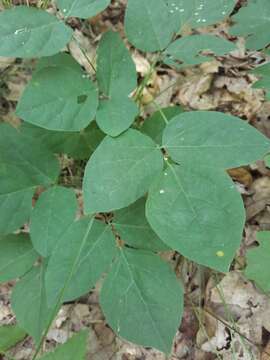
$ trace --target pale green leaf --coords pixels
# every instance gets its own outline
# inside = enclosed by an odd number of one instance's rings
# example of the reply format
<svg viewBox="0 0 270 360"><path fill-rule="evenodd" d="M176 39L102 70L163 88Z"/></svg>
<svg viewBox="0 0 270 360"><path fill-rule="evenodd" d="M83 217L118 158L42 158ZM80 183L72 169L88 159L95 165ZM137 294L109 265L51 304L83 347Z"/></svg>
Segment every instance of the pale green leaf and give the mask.
<svg viewBox="0 0 270 360"><path fill-rule="evenodd" d="M44 282L44 278L45 264L34 268L21 279L15 286L12 292L11 303L12 308L16 316L19 326L25 330L29 335L33 337L36 344L37 345L40 341L44 332L59 309L59 307L55 308L52 312L47 305Z"/></svg>
<svg viewBox="0 0 270 360"><path fill-rule="evenodd" d="M32 245L28 235L24 234L17 235L11 235L0 237L0 282L3 282L18 278L26 273L31 268L38 257L38 255L35 251Z"/></svg>
<svg viewBox="0 0 270 360"><path fill-rule="evenodd" d="M85 218L71 224L65 233L60 238L49 261L45 278L47 299L49 304L53 304L59 300L64 301L73 300L86 293L91 289L102 274L110 265L115 254L115 239L109 226L96 220Z"/></svg>
<svg viewBox="0 0 270 360"><path fill-rule="evenodd" d="M130 246L140 249L155 251L165 251L169 249L159 238L151 228L145 216L145 198L141 198L133 204L127 208L122 209L115 212L113 220L113 225L115 229L120 236L122 240Z"/></svg>
<svg viewBox="0 0 270 360"><path fill-rule="evenodd" d="M99 13L105 9L110 4L111 0L61 0L57 0L57 3L59 7L63 13L65 17L77 17L85 19L96 16Z"/></svg>
<svg viewBox="0 0 270 360"><path fill-rule="evenodd" d="M60 51L70 41L72 34L72 29L66 25L56 17L43 10L32 7L22 6L16 6L11 9L5 10L0 13L0 56L26 58L48 56L52 55Z"/></svg>
<svg viewBox="0 0 270 360"><path fill-rule="evenodd" d="M151 187L146 205L146 217L154 230L166 244L186 257L198 263L223 272L228 271L236 251L240 245L245 218L245 213L241 198L233 183L223 169L206 168L190 163L189 166L170 165Z"/></svg>
<svg viewBox="0 0 270 360"><path fill-rule="evenodd" d="M23 123L20 129L24 136L27 136L31 138L38 138L40 143L45 145L48 149L55 153L63 153L75 159L83 160L88 159L105 136L97 126L94 120L87 128L82 130L79 132L62 132L49 130L24 122Z"/></svg>
<svg viewBox="0 0 270 360"><path fill-rule="evenodd" d="M86 167L83 183L83 192L85 212L90 214L96 212L108 212L126 207L144 195L148 190L154 178L160 174L163 166L163 160L162 153L154 142L147 136L133 129L130 129L116 138L106 137L98 147L90 159Z"/></svg>
<svg viewBox="0 0 270 360"><path fill-rule="evenodd" d="M230 32L235 35L246 37L246 45L248 49L259 49L263 48L270 43L270 4L269 0L249 0L246 6L242 6L236 14L231 18L236 24L232 27Z"/></svg>
<svg viewBox="0 0 270 360"><path fill-rule="evenodd" d="M164 132L163 139L163 145L167 150L172 159L180 164L184 163L193 165L202 163L207 166L211 167L230 168L246 165L257 160L262 159L270 148L270 142L266 137L254 128L242 120L236 117L218 112L196 111L182 113L173 119L167 126Z"/></svg>
<svg viewBox="0 0 270 360"><path fill-rule="evenodd" d="M71 223L75 220L77 209L77 202L75 193L72 189L56 186L41 194L37 202L31 215L30 232L31 240L36 250L44 257L50 256L56 246L58 241Z"/></svg>
<svg viewBox="0 0 270 360"><path fill-rule="evenodd" d="M64 131L78 131L86 128L95 117L98 104L98 95L97 88L82 70L79 71L78 66L74 60L74 66L68 65L62 66L59 60L68 56L61 54L61 58L56 55L56 60L52 59L52 64L44 67L44 63L41 59L42 64L34 74L31 80L24 91L16 110L17 115L27 122L44 128L49 130Z"/></svg>
<svg viewBox="0 0 270 360"><path fill-rule="evenodd" d="M59 346L52 352L46 354L39 358L41 360L84 360L86 359L87 345L87 339L88 335L86 330L84 330L76 334L64 344Z"/></svg>
<svg viewBox="0 0 270 360"><path fill-rule="evenodd" d="M128 129L133 122L135 117L138 113L138 107L128 96L137 87L137 75L135 65L125 45L118 34L111 31L104 34L99 45L98 51L97 70L97 77L99 88L102 93L104 98L101 102L97 114L96 121L100 128L106 133L112 136L116 136Z"/></svg>
<svg viewBox="0 0 270 360"><path fill-rule="evenodd" d="M165 52L165 63L171 66L176 66L174 67L180 68L185 66L201 64L201 63L213 60L213 55L221 56L235 50L235 45L231 42L223 38L212 35L205 34L203 35L196 35L186 36L178 39L169 45ZM209 54L213 54L210 57Z"/></svg>
<svg viewBox="0 0 270 360"><path fill-rule="evenodd" d="M269 100L270 100L270 63L268 63L258 67L252 71L252 73L260 78L260 79L253 84L253 87L256 88L263 88L266 92L266 99Z"/></svg>
<svg viewBox="0 0 270 360"><path fill-rule="evenodd" d="M119 255L106 278L101 291L100 300L102 309L109 324L116 333L129 341L145 346L150 346L169 354L171 350L173 340L181 320L183 305L183 291L174 273L168 264L155 255L150 252L127 249L123 249L119 251Z"/></svg>
<svg viewBox="0 0 270 360"><path fill-rule="evenodd" d="M26 335L25 331L21 329L16 325L5 325L0 327L0 353L4 353L19 342L24 339Z"/></svg>
<svg viewBox="0 0 270 360"><path fill-rule="evenodd" d="M34 194L34 189L29 189L27 190L23 190L8 194L4 194L0 195L0 234L4 235L9 234L17 230L25 223L29 220L32 209L32 198Z"/></svg>
<svg viewBox="0 0 270 360"><path fill-rule="evenodd" d="M169 9L163 0L128 0L125 18L125 29L128 40L137 48L144 51L154 52L159 50L163 50L168 45L172 38L175 28L175 24L171 21Z"/></svg>
<svg viewBox="0 0 270 360"><path fill-rule="evenodd" d="M257 238L259 242L259 246L248 251L246 256L247 260L247 266L245 270L245 274L248 279L254 280L261 289L266 292L270 292L270 269L269 265L270 261L270 231L263 231L258 233L257 234Z"/></svg>
<svg viewBox="0 0 270 360"><path fill-rule="evenodd" d="M161 109L155 112L155 113L145 120L140 130L145 134L152 138L157 144L161 145L162 143L162 135L164 130L166 126L166 123L184 111L180 106L169 106L171 107L163 108Z"/></svg>

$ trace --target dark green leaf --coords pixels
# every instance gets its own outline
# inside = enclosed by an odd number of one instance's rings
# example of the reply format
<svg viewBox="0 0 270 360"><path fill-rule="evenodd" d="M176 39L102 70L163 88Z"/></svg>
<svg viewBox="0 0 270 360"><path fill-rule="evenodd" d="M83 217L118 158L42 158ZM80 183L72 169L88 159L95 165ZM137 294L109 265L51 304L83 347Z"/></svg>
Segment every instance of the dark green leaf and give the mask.
<svg viewBox="0 0 270 360"><path fill-rule="evenodd" d="M217 112L197 111L195 112L186 112L174 118L167 126L164 132L163 139L163 145L168 151L173 160L181 164L185 163L193 165L202 163L210 167L231 168L246 165L257 160L262 159L270 148L270 143L268 139L254 128L242 120L236 117Z"/></svg>
<svg viewBox="0 0 270 360"><path fill-rule="evenodd" d="M180 106L169 106L171 107L163 108L161 109L155 112L155 113L145 120L141 128L141 131L145 134L152 138L157 144L161 145L162 143L162 135L165 128L166 127L166 123L184 111Z"/></svg>
<svg viewBox="0 0 270 360"><path fill-rule="evenodd" d="M74 222L60 238L54 251L49 261L45 279L46 283L46 291L49 304L53 304L61 299L61 302L72 300L86 293L91 289L102 274L110 265L115 254L115 242L114 237L109 226L96 220L85 218L84 219Z"/></svg>
<svg viewBox="0 0 270 360"><path fill-rule="evenodd" d="M17 6L11 9L5 10L0 13L0 56L28 58L35 57L50 56L60 51L69 41L72 35L72 30L56 17L51 15L47 12L33 7L21 6Z"/></svg>
<svg viewBox="0 0 270 360"><path fill-rule="evenodd" d="M148 190L154 178L160 174L163 166L163 162L162 153L150 138L133 129L129 130L116 138L106 137L98 147L90 159L87 165L83 182L83 191L85 212L90 214L96 212L108 212L114 210L120 209L129 205L144 195Z"/></svg>
<svg viewBox="0 0 270 360"><path fill-rule="evenodd" d="M117 259L114 263L104 283L101 291L100 300L103 311L109 324L117 334L128 340L141 345L154 347L168 354L171 350L173 339L175 335L181 319L183 306L183 291L175 275L168 264L164 262L157 256L149 252L127 249L121 249Z"/></svg>
<svg viewBox="0 0 270 360"><path fill-rule="evenodd" d="M37 202L31 215L30 231L31 239L35 249L44 257L50 256L56 246L58 241L69 226L75 219L77 208L77 203L76 196L73 190L62 187L56 186L42 193Z"/></svg>
<svg viewBox="0 0 270 360"><path fill-rule="evenodd" d="M146 206L146 216L153 229L165 243L186 257L198 263L223 272L228 270L241 241L245 217L244 209L240 195L228 175L222 169L206 168L191 163L189 166L170 165L151 187Z"/></svg>
<svg viewBox="0 0 270 360"><path fill-rule="evenodd" d="M4 353L5 352L15 345L20 341L24 339L26 335L26 333L16 325L6 325L0 327L0 353Z"/></svg>
<svg viewBox="0 0 270 360"><path fill-rule="evenodd" d="M261 88L265 89L266 93L266 99L269 100L270 100L270 63L267 63L267 64L260 66L251 72L255 75L260 77L260 79L253 84L253 87L256 88Z"/></svg>
<svg viewBox="0 0 270 360"><path fill-rule="evenodd" d="M169 249L159 238L151 228L145 216L145 200L146 199L142 198L127 208L116 211L114 215L113 222L114 227L124 241L124 242L133 247L141 249L156 251L165 251Z"/></svg>

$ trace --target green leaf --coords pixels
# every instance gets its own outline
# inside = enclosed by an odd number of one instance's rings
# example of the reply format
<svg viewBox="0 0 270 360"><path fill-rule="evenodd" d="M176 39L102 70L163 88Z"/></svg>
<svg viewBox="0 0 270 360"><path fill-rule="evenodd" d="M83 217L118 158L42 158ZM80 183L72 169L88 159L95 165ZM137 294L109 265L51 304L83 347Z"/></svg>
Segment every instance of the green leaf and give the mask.
<svg viewBox="0 0 270 360"><path fill-rule="evenodd" d="M43 193L42 193L37 202L31 215L30 232L31 239L35 249L44 257L51 255L58 241L71 223L75 220L77 209L77 202L75 193L73 190L58 186L55 186Z"/></svg>
<svg viewBox="0 0 270 360"><path fill-rule="evenodd" d="M25 89L16 109L17 115L27 122L44 128L49 130L64 131L78 131L88 126L95 116L98 103L98 95L97 88L82 70L79 71L78 66L74 59L74 66L62 66L59 60L59 56L56 56L56 60L53 65L47 67L39 66L37 71L33 75L32 79ZM64 60L67 55L62 55Z"/></svg>
<svg viewBox="0 0 270 360"><path fill-rule="evenodd" d="M242 6L236 14L231 18L236 24L232 27L230 32L235 35L246 37L246 47L249 49L259 49L263 48L270 43L270 4L268 0L249 0L246 6Z"/></svg>
<svg viewBox="0 0 270 360"><path fill-rule="evenodd" d="M59 7L65 16L66 17L78 17L84 19L85 19L96 16L96 15L104 10L109 5L111 1L109 0L57 0L57 3Z"/></svg>
<svg viewBox="0 0 270 360"><path fill-rule="evenodd" d="M37 139L27 139L18 131L10 126L2 123L0 126L0 215L0 234L5 234L10 233L16 230L28 220L32 207L32 198L35 188L40 185L45 187L56 181L59 170L59 165L57 160L52 153L48 151L46 147L42 146Z"/></svg>
<svg viewBox="0 0 270 360"><path fill-rule="evenodd" d="M169 45L165 52L165 63L171 66L176 66L174 67L180 68L185 66L201 64L201 63L213 60L213 56L205 55L205 53L209 54L210 53L219 56L221 56L232 51L236 48L233 43L223 38L212 35L204 34L206 35L196 35L186 36L178 39Z"/></svg>
<svg viewBox="0 0 270 360"><path fill-rule="evenodd" d="M31 138L38 138L40 143L45 145L48 149L55 153L63 153L75 159L83 160L88 159L105 136L100 130L97 126L94 120L87 128L78 132L63 132L47 130L43 128L35 126L24 121L20 129L24 136L27 136Z"/></svg>
<svg viewBox="0 0 270 360"><path fill-rule="evenodd" d="M125 18L125 29L128 40L137 48L143 51L153 52L164 49L169 43L172 38L175 28L175 24L171 21L169 9L163 0L128 0Z"/></svg>
<svg viewBox="0 0 270 360"><path fill-rule="evenodd" d="M154 178L159 175L163 167L163 162L162 153L150 138L133 129L130 129L116 138L106 137L98 147L90 159L86 167L83 183L83 192L85 213L106 212L123 208L131 204L144 195L148 190Z"/></svg>
<svg viewBox="0 0 270 360"><path fill-rule="evenodd" d="M19 325L22 328L31 336L33 337L36 344L37 345L40 341L44 332L50 323L54 315L58 312L59 308L58 308L52 313L47 304L44 282L44 276L45 266L43 263L42 265L34 268L21 279L14 287L11 298L11 305Z"/></svg>
<svg viewBox="0 0 270 360"><path fill-rule="evenodd" d="M168 5L170 14L170 21L174 24L176 32L181 29L182 30L186 27L196 28L210 25L221 21L232 12L236 4L236 0L214 0L216 1L208 0L162 0Z"/></svg>
<svg viewBox="0 0 270 360"><path fill-rule="evenodd" d="M38 257L38 255L35 251L28 236L25 234L21 234L17 235L9 235L4 237L0 237L0 282L3 282L18 278L26 273L31 268Z"/></svg>
<svg viewBox="0 0 270 360"><path fill-rule="evenodd" d="M45 279L47 299L49 304L53 304L61 299L61 302L73 300L86 293L91 289L102 274L110 265L115 254L115 239L109 226L96 220L85 218L71 224L65 233L61 236L53 253L49 260L48 266Z"/></svg>
<svg viewBox="0 0 270 360"><path fill-rule="evenodd" d="M56 17L43 10L32 7L22 6L17 6L11 9L5 10L0 13L0 56L26 58L48 56L55 54L65 47L66 44L70 41L72 34L72 29L66 25Z"/></svg>
<svg viewBox="0 0 270 360"><path fill-rule="evenodd" d="M164 121L169 121L184 111L180 106L169 106L171 107L163 108L161 109L155 112L155 113L145 120L141 128L141 132L147 135L153 139L157 144L161 145L162 143L162 135L164 130L166 126L166 122Z"/></svg>
<svg viewBox="0 0 270 360"><path fill-rule="evenodd" d="M270 260L270 231L262 231L257 234L257 238L259 242L259 247L254 248L249 250L246 255L247 261L247 266L245 270L245 274L248 279L254 280L261 289L266 292L270 292L270 270L269 266Z"/></svg>
<svg viewBox="0 0 270 360"><path fill-rule="evenodd" d="M264 159L264 160L266 167L270 168L270 154L268 154Z"/></svg>
<svg viewBox="0 0 270 360"><path fill-rule="evenodd" d="M122 337L137 344L154 347L168 354L171 350L173 339L175 335L181 319L183 306L183 291L175 275L169 265L152 253L128 249L121 249L119 254L103 284L100 297L101 306L108 322L114 331Z"/></svg>
<svg viewBox="0 0 270 360"><path fill-rule="evenodd" d="M6 325L0 327L0 353L4 353L19 342L24 339L26 335L25 331L21 329L16 325Z"/></svg>
<svg viewBox="0 0 270 360"><path fill-rule="evenodd" d="M41 360L75 360L73 359L80 360L86 360L87 344L88 332L85 330L76 334L64 344L59 346L52 352L46 354L39 358Z"/></svg>
<svg viewBox="0 0 270 360"><path fill-rule="evenodd" d="M120 235L122 240L130 246L140 249L155 251L165 251L169 249L159 238L151 228L145 216L145 198L142 198L127 208L122 209L115 212L113 220L113 225L115 229Z"/></svg>
<svg viewBox="0 0 270 360"><path fill-rule="evenodd" d="M189 166L170 165L151 187L146 205L146 217L154 230L166 244L186 257L198 263L223 272L228 271L231 262L241 242L245 216L242 200L233 183L226 173L222 169L206 168L191 163Z"/></svg>
<svg viewBox="0 0 270 360"><path fill-rule="evenodd" d="M261 78L253 84L253 88L264 88L266 92L266 99L269 100L270 100L270 63L267 63L267 64L260 66L253 70L252 73L257 76Z"/></svg>
<svg viewBox="0 0 270 360"><path fill-rule="evenodd" d="M8 194L4 194L0 195L0 234L5 235L9 234L20 228L20 226L27 222L30 216L32 209L32 198L34 194L34 189L27 190L23 190Z"/></svg>
<svg viewBox="0 0 270 360"><path fill-rule="evenodd" d="M97 123L102 130L109 135L113 136L117 136L130 127L138 113L138 107L128 96L137 87L137 75L135 65L125 45L118 34L111 31L104 34L99 45L98 51L97 70L97 78L100 90L107 99L101 100L96 119Z"/></svg>
<svg viewBox="0 0 270 360"><path fill-rule="evenodd" d="M163 145L168 151L173 160L182 164L184 163L193 165L202 163L210 167L230 168L242 166L261 159L270 148L270 142L265 136L239 118L221 113L217 112L197 111L186 112L174 118L167 126L164 132L163 139Z"/></svg>

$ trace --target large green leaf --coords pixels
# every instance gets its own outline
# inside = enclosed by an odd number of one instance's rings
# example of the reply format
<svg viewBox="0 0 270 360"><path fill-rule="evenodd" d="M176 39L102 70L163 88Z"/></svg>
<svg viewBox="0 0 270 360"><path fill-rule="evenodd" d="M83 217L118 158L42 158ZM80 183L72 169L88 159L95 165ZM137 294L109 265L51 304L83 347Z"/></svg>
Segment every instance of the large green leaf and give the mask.
<svg viewBox="0 0 270 360"><path fill-rule="evenodd" d="M18 6L11 9L5 10L0 13L0 56L29 58L34 57L50 56L60 51L69 41L72 35L72 30L56 17L51 15L47 12L33 7L22 6Z"/></svg>
<svg viewBox="0 0 270 360"><path fill-rule="evenodd" d="M216 55L220 56L235 50L235 45L231 42L223 38L212 35L204 34L206 35L196 35L186 36L178 39L169 45L165 52L165 63L171 66L175 66L179 68L190 65L195 65L200 64L204 62L213 60L213 56L206 55L200 54L203 52L209 54L209 52Z"/></svg>
<svg viewBox="0 0 270 360"><path fill-rule="evenodd" d="M246 37L246 44L247 48L252 49L259 49L263 48L270 43L270 2L267 0L249 0L246 6L242 6L237 13L233 16L233 20L236 24L232 27L230 32L235 35Z"/></svg>
<svg viewBox="0 0 270 360"><path fill-rule="evenodd" d="M170 121L172 119L177 115L178 115L184 111L180 106L169 106L171 107L163 108L161 109L155 112L155 113L145 120L140 130L145 134L152 138L157 144L161 145L162 143L162 135L164 130L166 126L166 122Z"/></svg>
<svg viewBox="0 0 270 360"><path fill-rule="evenodd" d="M80 360L85 360L86 358L87 346L87 339L88 335L86 330L84 330L76 334L64 344L59 346L52 352L46 354L39 358L41 360L75 360L73 359Z"/></svg>
<svg viewBox="0 0 270 360"><path fill-rule="evenodd" d="M86 127L94 119L98 104L98 95L97 88L82 70L78 69L78 64L73 60L66 60L67 54L56 55L46 67L43 60L41 60L41 65L38 65L38 70L34 73L30 82L27 86L17 106L16 113L25 121L49 130L64 131L78 131ZM61 62L62 58L64 62L62 66Z"/></svg>
<svg viewBox="0 0 270 360"><path fill-rule="evenodd" d="M35 251L28 236L25 234L18 235L9 235L4 237L0 237L0 282L3 282L14 279L23 275L31 268L38 257L38 255Z"/></svg>
<svg viewBox="0 0 270 360"><path fill-rule="evenodd" d="M30 232L31 239L35 249L44 257L50 256L58 241L66 230L75 220L77 209L77 202L75 193L73 190L58 186L55 186L43 193L42 193L37 202L31 215Z"/></svg>
<svg viewBox="0 0 270 360"><path fill-rule="evenodd" d="M145 216L145 198L141 198L133 204L127 208L122 209L115 212L113 220L113 225L115 229L120 235L121 239L130 246L140 249L150 250L155 251L164 251L169 249L159 238L151 228Z"/></svg>
<svg viewBox="0 0 270 360"><path fill-rule="evenodd" d="M92 17L96 15L100 12L104 10L110 4L111 0L61 0L57 0L57 3L59 7L63 13L66 17L72 16L73 17L77 17L85 19Z"/></svg>
<svg viewBox="0 0 270 360"><path fill-rule="evenodd" d="M16 316L19 326L25 330L30 335L34 338L36 345L39 343L46 329L59 309L60 308L55 308L53 312L47 305L44 281L45 264L34 268L21 279L15 286L12 293L11 300L12 308Z"/></svg>
<svg viewBox="0 0 270 360"><path fill-rule="evenodd" d="M109 324L117 334L128 340L144 346L149 346L154 347L168 354L170 353L174 337L181 320L183 304L183 291L175 275L169 265L164 262L157 256L150 252L127 249L123 249L119 251L119 255L106 278L101 291L100 300L103 311Z"/></svg>
<svg viewBox="0 0 270 360"><path fill-rule="evenodd" d="M30 189L26 190L23 190L8 194L4 194L0 195L0 234L4 235L9 234L13 232L18 229L22 225L28 221L32 208L32 198L34 193L34 189Z"/></svg>
<svg viewBox="0 0 270 360"><path fill-rule="evenodd" d="M16 230L28 220L32 207L32 198L35 188L40 185L47 186L56 181L59 170L59 164L54 156L46 147L39 143L37 139L27 139L17 130L6 124L0 124L0 234L5 234L10 233Z"/></svg>
<svg viewBox="0 0 270 360"><path fill-rule="evenodd" d="M269 266L270 260L270 231L263 231L258 233L257 234L257 238L259 242L259 247L254 248L249 250L246 255L247 261L247 266L245 270L245 274L248 279L254 280L261 289L266 292L270 292L270 270Z"/></svg>
<svg viewBox="0 0 270 360"><path fill-rule="evenodd" d="M222 20L227 16L229 16L237 2L236 0L169 0L162 0L167 4L168 4L170 16L170 22L174 24L176 32L177 31L186 27L196 28L213 24L218 22Z"/></svg>
<svg viewBox="0 0 270 360"><path fill-rule="evenodd" d="M0 353L4 353L5 352L12 347L25 338L26 334L24 330L20 329L17 325L6 325L0 327Z"/></svg>
<svg viewBox="0 0 270 360"><path fill-rule="evenodd" d="M253 74L260 77L260 79L253 84L253 87L256 88L261 88L265 89L266 93L266 99L269 100L270 100L270 63L268 63L258 67L252 71Z"/></svg>
<svg viewBox="0 0 270 360"><path fill-rule="evenodd" d="M110 31L104 34L99 45L98 51L97 70L97 78L100 90L106 99L102 100L99 107L96 120L100 128L106 133L112 136L116 136L127 129L133 122L135 117L138 113L138 109L136 105L128 96L137 86L137 77L135 65L128 51L118 33Z"/></svg>
<svg viewBox="0 0 270 360"><path fill-rule="evenodd" d="M54 251L49 260L45 278L48 303L52 305L60 299L61 302L72 300L86 293L91 289L102 274L110 265L115 254L115 239L109 226L96 220L85 218L78 221L74 222L60 238Z"/></svg>
<svg viewBox="0 0 270 360"><path fill-rule="evenodd" d="M211 168L203 168L197 163L195 167L192 163L188 166L170 165L151 187L146 206L146 216L153 229L165 243L188 258L198 263L220 271L228 271L230 264L241 241L245 217L244 209L241 198L233 183L224 170Z"/></svg>
<svg viewBox="0 0 270 360"><path fill-rule="evenodd" d="M197 111L195 112L186 112L174 118L167 126L164 132L163 139L163 145L168 151L173 160L180 163L192 164L192 166L202 163L210 167L231 168L245 165L262 158L270 148L270 143L268 139L254 128L246 123L242 120L236 117L217 112Z"/></svg>
<svg viewBox="0 0 270 360"><path fill-rule="evenodd" d="M75 159L88 159L92 153L105 136L103 132L98 128L96 122L93 121L87 128L82 130L79 132L62 132L49 130L24 122L23 123L20 129L24 136L27 136L31 138L38 138L40 143L45 145L48 149L55 153L62 153L66 154Z"/></svg>
<svg viewBox="0 0 270 360"><path fill-rule="evenodd" d="M144 195L148 190L154 178L160 174L163 166L163 162L162 153L150 138L133 129L129 130L116 138L106 137L98 147L90 159L86 167L83 183L83 190L85 213L104 212L120 209L129 205Z"/></svg>
<svg viewBox="0 0 270 360"><path fill-rule="evenodd" d="M137 48L144 51L155 52L153 51L163 50L169 43L172 38L175 28L175 23L171 22L169 9L163 0L128 0L125 18L125 30L129 41Z"/></svg>

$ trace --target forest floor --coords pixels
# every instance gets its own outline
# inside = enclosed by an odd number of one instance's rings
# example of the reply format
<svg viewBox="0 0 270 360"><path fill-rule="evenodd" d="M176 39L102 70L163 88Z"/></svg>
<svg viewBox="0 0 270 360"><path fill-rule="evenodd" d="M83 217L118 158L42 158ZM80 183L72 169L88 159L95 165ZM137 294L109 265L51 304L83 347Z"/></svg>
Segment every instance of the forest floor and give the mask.
<svg viewBox="0 0 270 360"><path fill-rule="evenodd" d="M269 297L258 290L252 282L246 280L241 271L245 265L246 250L256 245L256 231L261 230L270 230L270 171L262 161L246 167L231 170L230 174L243 198L245 204L247 217L242 244L229 273L222 276L188 262L182 262L179 266L178 258L173 252L165 255L173 263L179 276L185 284L186 298L184 318L175 339L172 358L189 360L240 359L270 360L270 304ZM143 93L143 117L156 110L152 102L153 98L161 108L174 104L190 110L215 110L236 115L270 137L270 102L266 102L263 90L255 89L251 87L256 79L249 71L266 60L261 52L246 52L243 43L239 39L238 50L229 55L198 66L179 71L172 70L161 66L156 68ZM155 359L162 360L166 358L163 354L157 351L136 346L116 337L106 323L98 303L98 286L93 292L75 302L63 306L48 335L44 347L48 350L59 344L63 343L75 332L84 328L89 329L89 348L88 359L96 360L135 359L150 360ZM68 49L75 59L91 74L93 70L79 48L84 48L89 58L94 59L97 45L102 33L112 28L124 35L123 26L124 8L125 0L111 2L111 6L100 15L90 21L71 19L70 23L75 30L77 42L72 41ZM14 113L15 106L32 72L34 61L24 61L0 58L0 121L5 121L17 126L19 122ZM16 320L10 306L10 293L14 283L0 285L0 324L11 324ZM149 71L152 55L145 57L139 51L130 48L139 74L142 79ZM11 351L11 355L18 360L29 359L33 349L33 342L28 337ZM69 183L69 173L78 178L78 193L81 174L73 160L63 156L63 183ZM209 33L227 33L227 23L202 30Z"/></svg>

